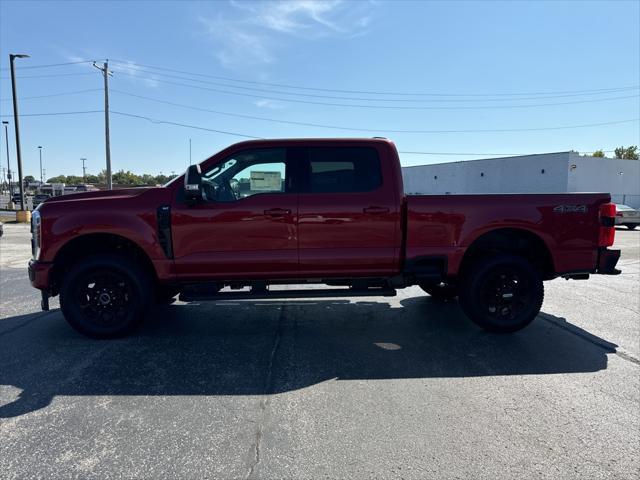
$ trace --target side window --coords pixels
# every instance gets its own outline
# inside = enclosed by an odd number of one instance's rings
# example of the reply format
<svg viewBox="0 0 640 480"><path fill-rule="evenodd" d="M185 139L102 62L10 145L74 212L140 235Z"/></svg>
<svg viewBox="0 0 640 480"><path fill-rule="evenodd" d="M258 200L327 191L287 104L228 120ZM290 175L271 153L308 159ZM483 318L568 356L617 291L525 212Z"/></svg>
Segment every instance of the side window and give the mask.
<svg viewBox="0 0 640 480"><path fill-rule="evenodd" d="M282 148L251 150L239 152L214 166L203 174L203 193L208 201L228 202L235 201L254 195L264 193L284 193L287 189L286 149Z"/></svg>
<svg viewBox="0 0 640 480"><path fill-rule="evenodd" d="M376 190L382 183L382 179L380 163L376 149L365 147L312 147L308 150L309 165L308 192L313 193L329 193L362 192Z"/></svg>

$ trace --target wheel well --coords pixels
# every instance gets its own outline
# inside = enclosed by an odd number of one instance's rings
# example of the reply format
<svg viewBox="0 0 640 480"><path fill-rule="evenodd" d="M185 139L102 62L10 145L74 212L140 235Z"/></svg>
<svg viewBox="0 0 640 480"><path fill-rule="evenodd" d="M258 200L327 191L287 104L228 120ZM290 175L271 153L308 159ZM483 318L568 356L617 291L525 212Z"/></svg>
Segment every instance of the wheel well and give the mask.
<svg viewBox="0 0 640 480"><path fill-rule="evenodd" d="M55 295L59 289L61 281L67 271L78 261L89 256L99 254L117 254L132 260L142 267L153 279L157 280L156 271L150 259L141 247L134 242L122 236L104 233L82 235L66 243L55 256L52 272L52 293Z"/></svg>
<svg viewBox="0 0 640 480"><path fill-rule="evenodd" d="M461 272L478 258L499 253L508 253L524 257L542 273L544 279L550 279L555 277L555 272L552 257L546 244L539 236L526 230L518 229L498 229L486 233L477 238L469 247L465 253L460 268Z"/></svg>

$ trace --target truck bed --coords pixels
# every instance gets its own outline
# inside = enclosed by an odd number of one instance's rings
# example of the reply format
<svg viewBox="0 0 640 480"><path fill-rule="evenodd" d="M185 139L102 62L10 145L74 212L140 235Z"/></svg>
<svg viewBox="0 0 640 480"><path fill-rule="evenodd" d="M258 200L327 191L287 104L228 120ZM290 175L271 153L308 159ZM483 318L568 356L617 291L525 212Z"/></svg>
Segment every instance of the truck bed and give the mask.
<svg viewBox="0 0 640 480"><path fill-rule="evenodd" d="M563 193L559 194L484 194L462 195L410 195L406 197L407 215L406 260L422 257L444 256L448 258L446 269L448 275L457 274L465 249L485 233L498 229L520 229L533 233L542 239L551 253L555 271L559 274L594 268L597 262L597 248L600 205L611 201L608 193Z"/></svg>

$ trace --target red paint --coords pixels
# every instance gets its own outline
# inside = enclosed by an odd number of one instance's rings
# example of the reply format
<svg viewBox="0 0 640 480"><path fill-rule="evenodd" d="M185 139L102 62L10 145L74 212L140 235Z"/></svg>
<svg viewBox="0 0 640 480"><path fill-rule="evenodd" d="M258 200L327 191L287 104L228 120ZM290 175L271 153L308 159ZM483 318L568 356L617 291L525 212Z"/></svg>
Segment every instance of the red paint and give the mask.
<svg viewBox="0 0 640 480"><path fill-rule="evenodd" d="M50 288L49 270L61 248L70 241L87 234L106 233L122 236L139 246L149 258L160 281L345 278L364 277L391 277L403 274L404 265L419 257L430 256L446 257L446 275L455 277L468 247L484 233L503 228L524 230L539 237L550 251L556 275L575 271L594 272L598 263L601 207L610 201L609 194L545 194L404 196L401 169L394 143L383 139L302 139L298 140L260 140L235 144L201 163L203 171L242 150L275 147L314 147L367 146L377 151L382 171L382 184L372 191L353 193L264 193L231 202L203 203L190 207L181 199L182 177L165 187L76 194L47 200L38 208L42 219L42 252L34 267L35 277L31 283L37 288ZM170 204L174 258L168 259L159 243L156 217L157 207ZM585 205L586 211L556 211L559 206Z"/></svg>

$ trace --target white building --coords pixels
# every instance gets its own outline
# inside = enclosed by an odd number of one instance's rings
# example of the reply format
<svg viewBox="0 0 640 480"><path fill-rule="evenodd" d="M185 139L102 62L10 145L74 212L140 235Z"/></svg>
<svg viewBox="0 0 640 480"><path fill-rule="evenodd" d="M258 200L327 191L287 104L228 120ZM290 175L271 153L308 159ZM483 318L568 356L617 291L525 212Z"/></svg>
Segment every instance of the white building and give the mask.
<svg viewBox="0 0 640 480"><path fill-rule="evenodd" d="M575 152L559 152L554 153L442 163L402 168L405 192L411 194L510 193L610 192L614 202L626 204L635 208L640 208L640 161L582 156Z"/></svg>

